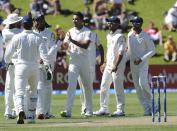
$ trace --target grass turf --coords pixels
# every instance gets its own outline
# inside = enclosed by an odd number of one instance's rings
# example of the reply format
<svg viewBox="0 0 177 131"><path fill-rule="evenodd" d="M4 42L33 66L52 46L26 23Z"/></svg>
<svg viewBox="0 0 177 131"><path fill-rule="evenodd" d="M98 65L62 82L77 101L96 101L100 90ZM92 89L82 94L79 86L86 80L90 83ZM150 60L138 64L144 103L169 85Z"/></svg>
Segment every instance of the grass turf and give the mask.
<svg viewBox="0 0 177 131"><path fill-rule="evenodd" d="M103 131L118 130L122 131L124 130L135 131L133 130L139 131L156 130L163 131L167 130L171 131L175 131L177 128L177 115L176 108L177 110L177 105L175 104L177 101L176 99L177 95L176 93L168 93L167 96L167 112L168 116L167 118L168 122L166 123L161 122L161 124L156 123L154 124L151 123L151 118L150 116L144 117L142 107L141 107L137 98L136 94L132 93L134 94L127 94L125 95L126 99L126 104L125 108L126 116L124 117L119 118L103 117L96 117L84 118L84 117L80 115L80 100L79 96L75 96L75 101L73 107L72 118L70 119L61 118L59 114L64 108L66 100L66 95L54 95L52 98L52 111L56 118L45 120L38 120L37 119L36 124L30 124L18 125L16 124L16 120L7 120L3 117L4 109L4 97L0 97L1 108L0 111L0 131L13 131L11 130L20 131L30 131L34 130L43 131L51 131L60 130L71 131L69 130L77 131L75 130L80 131L85 130L83 131L98 130ZM93 98L93 106L94 110L100 109L99 108L99 95L94 93ZM109 105L111 113L112 112L116 109L115 105L115 97L114 95L110 95L110 100ZM163 114L163 102L161 101L162 106L161 104L162 109L161 114ZM164 100L162 99L163 95L161 95L161 100ZM162 115L162 119L163 121L163 117Z"/></svg>

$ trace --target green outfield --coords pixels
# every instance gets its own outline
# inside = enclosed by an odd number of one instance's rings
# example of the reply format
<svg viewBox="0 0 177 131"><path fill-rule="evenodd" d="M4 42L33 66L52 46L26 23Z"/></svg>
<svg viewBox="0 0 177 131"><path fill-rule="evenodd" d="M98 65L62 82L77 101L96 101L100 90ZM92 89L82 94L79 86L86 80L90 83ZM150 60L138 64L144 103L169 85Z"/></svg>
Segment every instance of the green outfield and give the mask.
<svg viewBox="0 0 177 131"><path fill-rule="evenodd" d="M104 117L95 117L85 118L80 115L80 101L79 96L76 96L73 108L72 118L68 119L61 118L59 114L64 108L64 107L66 100L66 95L54 95L52 101L52 112L57 117L52 119L46 120L38 120L37 119L36 124L30 124L18 125L16 124L16 120L8 120L4 119L3 115L4 111L4 97L0 97L0 104L1 102L0 111L0 131L58 131L62 130L67 131L89 131L93 130L102 131L111 131L115 130L120 131L146 131L150 130L169 131L176 131L177 127L177 94L175 93L167 93L167 112L168 116L167 119L168 123L161 122L159 125L158 123L152 124L150 115L149 117L144 117L143 115L143 111L138 101L137 97L135 93L131 93L133 94L126 94L126 104L125 109L126 115L127 116L118 118ZM96 111L99 107L99 96L98 94L94 94L93 99L93 107ZM114 95L110 95L110 99L109 106L112 113L115 109L115 97ZM163 102L161 102L162 106L162 113L160 114L163 114ZM163 95L161 95L162 99ZM163 117L162 115L162 119L163 121Z"/></svg>

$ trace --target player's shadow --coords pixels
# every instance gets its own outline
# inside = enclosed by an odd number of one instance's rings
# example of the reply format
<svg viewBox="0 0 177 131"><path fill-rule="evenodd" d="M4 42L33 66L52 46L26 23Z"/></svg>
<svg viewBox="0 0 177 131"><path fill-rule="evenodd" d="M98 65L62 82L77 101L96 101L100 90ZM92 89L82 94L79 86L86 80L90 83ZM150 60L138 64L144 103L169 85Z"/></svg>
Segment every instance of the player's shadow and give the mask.
<svg viewBox="0 0 177 131"><path fill-rule="evenodd" d="M152 57L162 57L164 55L161 53L157 53Z"/></svg>
<svg viewBox="0 0 177 131"><path fill-rule="evenodd" d="M67 16L71 15L75 13L74 11L67 9L61 9L60 13L65 16Z"/></svg>

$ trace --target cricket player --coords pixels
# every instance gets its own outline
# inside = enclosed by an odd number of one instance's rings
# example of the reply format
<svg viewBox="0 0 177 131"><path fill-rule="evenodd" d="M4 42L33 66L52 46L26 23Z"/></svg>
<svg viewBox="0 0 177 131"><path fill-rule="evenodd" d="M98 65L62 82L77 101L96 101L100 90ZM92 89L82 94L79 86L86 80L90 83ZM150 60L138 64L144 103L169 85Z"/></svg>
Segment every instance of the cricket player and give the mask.
<svg viewBox="0 0 177 131"><path fill-rule="evenodd" d="M16 93L15 94L16 98L17 106L19 112L17 120L17 124L24 124L24 119L25 115L24 108L24 98L26 86L29 85L31 91L29 96L29 100L28 115L26 117L29 123L34 123L35 121L35 116L37 97L37 86L39 78L39 68L38 70L39 65L38 63L40 58L44 61L48 62L49 58L48 59L47 49L44 43L44 41L42 37L38 34L32 31L33 23L33 21L31 17L27 15L28 16L24 16L22 21L22 25L24 29L23 31L12 38L12 41L9 48L7 49L5 53L5 59L6 63L10 63L12 57L15 52L17 52L17 58L15 64L15 89Z"/></svg>
<svg viewBox="0 0 177 131"><path fill-rule="evenodd" d="M14 66L16 59L16 54L14 54L12 58L10 64L9 62L8 69L6 74L5 91L5 111L4 115L6 119L14 119L15 117L15 113L12 112L14 112L18 113L17 109L14 109L15 105L16 107L15 95L14 97L15 93L14 76ZM9 15L8 14L7 19L6 18L3 22L4 25L5 23L5 27L2 32L3 41L5 42L5 47L6 49L9 48L11 42L13 37L17 34L21 32L22 32L21 25L21 23L22 17L20 17L16 14L14 13ZM14 107L12 106L13 104L14 106Z"/></svg>
<svg viewBox="0 0 177 131"><path fill-rule="evenodd" d="M88 49L89 50L90 66L90 74L92 86L93 86L93 83L95 78L95 74L96 58L96 49L98 49L100 53L101 57L101 60L100 65L102 65L104 61L104 52L102 44L101 44L98 36L95 32L91 31L90 26L91 26L90 19L89 20L86 16L84 19L84 26L85 26L90 29L91 33L91 43ZM84 115L86 112L85 98L84 93L84 88L80 78L79 76L78 81L81 91L80 99L81 101L81 115ZM93 87L92 88L93 90Z"/></svg>
<svg viewBox="0 0 177 131"><path fill-rule="evenodd" d="M89 51L88 49L91 42L91 33L89 29L84 26L83 25L83 17L82 13L78 12L73 15L73 21L74 27L72 28L68 31L64 40L64 45L70 49L70 60L68 72L68 83L67 98L67 102L65 108L65 110L61 112L61 116L64 117L71 117L72 106L74 101L74 97L76 89L78 77L80 76L80 78L83 84L84 89L85 103L86 107L86 111L85 116L92 116L92 92L90 76L90 64Z"/></svg>
<svg viewBox="0 0 177 131"><path fill-rule="evenodd" d="M154 44L149 35L142 30L143 19L140 17L136 16L129 22L131 22L133 27L131 31L128 34L128 48L127 55L130 60L130 65L133 81L137 94L138 98L144 109L144 115L147 116L151 115L151 93L148 80L148 67L149 69L148 63L148 59L154 55L155 53L155 48Z"/></svg>
<svg viewBox="0 0 177 131"><path fill-rule="evenodd" d="M3 59L3 53L4 55L3 46L3 39L1 35L0 36L0 63Z"/></svg>
<svg viewBox="0 0 177 131"><path fill-rule="evenodd" d="M56 60L57 51L59 50L60 46L61 45L56 45L56 41L54 37L54 34L47 28L46 24L47 24L45 20L44 15L40 15L40 14L34 17L36 32L38 33L44 38L46 46L48 47L48 55L49 55L51 59L50 59L49 63L44 63L40 64L40 77L38 85L38 97L37 108L36 112L38 120L39 119L48 119L53 116L51 113L51 104L52 86L52 73L54 69L54 63ZM50 73L49 70L51 71L51 78L47 78L47 72ZM49 65L50 68L48 69L47 70L45 65Z"/></svg>
<svg viewBox="0 0 177 131"><path fill-rule="evenodd" d="M3 59L4 52L3 47L3 43L4 43L2 35L2 27L3 29L2 25L3 19L0 18L0 63Z"/></svg>
<svg viewBox="0 0 177 131"><path fill-rule="evenodd" d="M118 17L114 16L111 17L107 19L108 25L110 32L107 36L107 48L106 63L104 63L101 67L101 72L103 72L103 73L100 90L100 108L98 111L94 112L94 115L98 116L109 115L108 103L109 99L109 89L112 82L114 86L116 99L117 104L116 107L116 111L111 114L112 117L118 117L123 116L125 115L124 108L125 105L124 90L123 82L124 78L125 60L125 56L126 42L125 38L122 33L121 35L119 28L120 26L120 20Z"/></svg>

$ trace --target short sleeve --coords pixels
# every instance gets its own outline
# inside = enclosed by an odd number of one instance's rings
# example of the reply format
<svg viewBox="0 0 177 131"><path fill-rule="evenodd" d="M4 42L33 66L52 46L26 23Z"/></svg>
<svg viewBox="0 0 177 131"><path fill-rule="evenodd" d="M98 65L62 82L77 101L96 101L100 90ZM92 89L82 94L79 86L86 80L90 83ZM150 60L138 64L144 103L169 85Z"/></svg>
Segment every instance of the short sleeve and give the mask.
<svg viewBox="0 0 177 131"><path fill-rule="evenodd" d="M126 46L126 40L124 36L123 35L119 37L118 40L118 52L121 54L123 54L125 50Z"/></svg>

